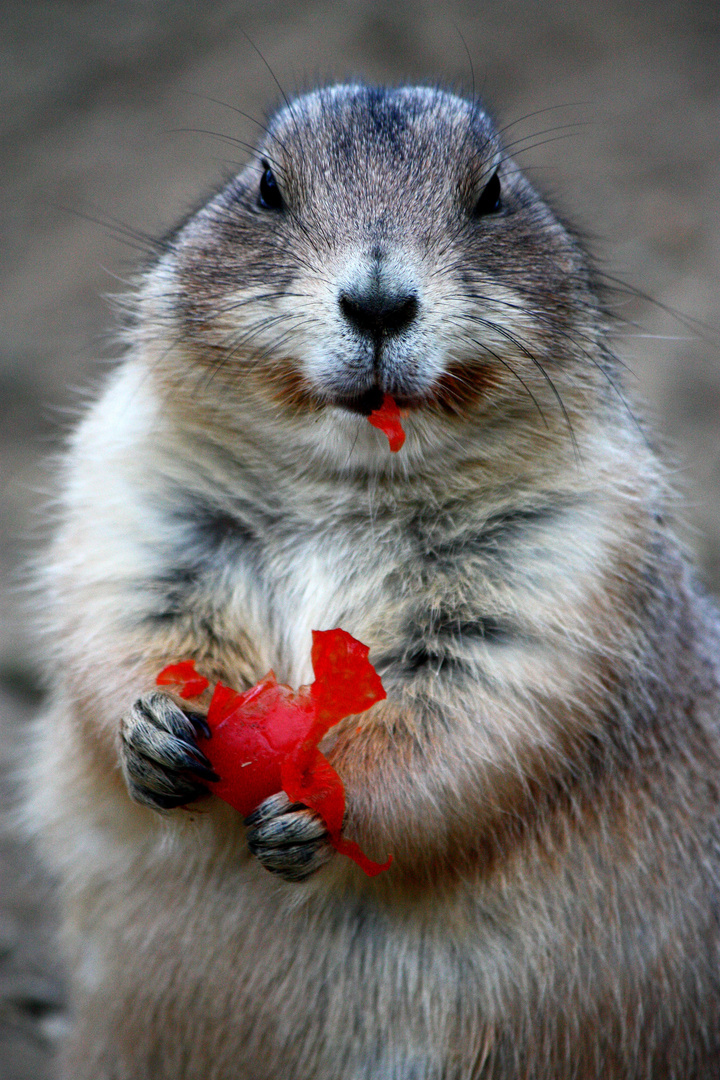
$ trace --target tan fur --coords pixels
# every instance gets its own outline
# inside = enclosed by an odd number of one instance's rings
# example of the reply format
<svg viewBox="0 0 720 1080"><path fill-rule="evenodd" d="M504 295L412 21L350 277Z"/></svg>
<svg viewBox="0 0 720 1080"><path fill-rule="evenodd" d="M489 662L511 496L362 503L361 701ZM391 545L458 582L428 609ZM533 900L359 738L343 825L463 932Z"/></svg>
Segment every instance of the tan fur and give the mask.
<svg viewBox="0 0 720 1080"><path fill-rule="evenodd" d="M29 807L61 883L75 1020L63 1063L67 1080L575 1080L716 1077L719 1068L718 897L718 622L696 595L668 525L664 475L623 401L585 255L503 152L483 110L438 90L340 87L300 98L276 117L256 160L169 241L138 287L125 360L73 437L66 464L63 517L43 581L56 696L40 726ZM192 656L206 676L246 687L269 670L295 686L310 679L310 631L339 625L369 645L389 699L332 730L324 747L347 785L347 833L375 857L394 856L392 869L372 881L338 855L301 884L275 878L249 853L240 816L210 796L164 814L130 800L125 782L135 706L164 664ZM377 278L381 295L419 296L419 314L399 333L382 330L372 346L338 314L338 290L366 289ZM353 404L369 387L391 392L406 409L407 445L395 456ZM269 161L282 191L283 209L258 206L258 184ZM503 192L501 210L472 211L497 167Z"/></svg>

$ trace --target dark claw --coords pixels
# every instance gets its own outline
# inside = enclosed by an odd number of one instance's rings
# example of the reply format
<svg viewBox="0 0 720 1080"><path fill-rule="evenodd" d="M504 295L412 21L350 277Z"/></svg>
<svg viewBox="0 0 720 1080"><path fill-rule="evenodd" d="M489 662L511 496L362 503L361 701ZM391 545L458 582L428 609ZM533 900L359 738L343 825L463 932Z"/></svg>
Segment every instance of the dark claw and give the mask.
<svg viewBox="0 0 720 1080"><path fill-rule="evenodd" d="M187 717L197 732L199 733L205 738L209 740L213 735L205 717L194 713L186 713Z"/></svg>
<svg viewBox="0 0 720 1080"><path fill-rule="evenodd" d="M329 860L330 854L325 852L319 843L313 846L307 845L288 846L275 854L266 852L262 854L262 864L269 872L280 876L287 881L298 882L304 881ZM258 855L257 850L253 854Z"/></svg>
<svg viewBox="0 0 720 1080"><path fill-rule="evenodd" d="M203 752L198 747L194 746L192 748L192 752L199 762L207 768L211 768L211 762Z"/></svg>
<svg viewBox="0 0 720 1080"><path fill-rule="evenodd" d="M303 805L298 803L291 803L287 795L282 791L275 795L268 797L253 811L245 819L245 827L254 828L282 813L304 809Z"/></svg>
<svg viewBox="0 0 720 1080"><path fill-rule="evenodd" d="M190 802L207 794L204 790L192 795L189 799L186 794L180 794L172 796L155 793L151 793L143 789L133 788L133 795L136 801L153 809L160 810L171 810L185 805Z"/></svg>
<svg viewBox="0 0 720 1080"><path fill-rule="evenodd" d="M203 752L198 748L194 746L185 746L182 754L178 753L178 760L181 767L187 768L210 780L216 780L220 779L213 770L211 762Z"/></svg>
<svg viewBox="0 0 720 1080"><path fill-rule="evenodd" d="M212 768L198 763L199 764L188 764L186 767L196 775L207 782L218 782L221 778Z"/></svg>

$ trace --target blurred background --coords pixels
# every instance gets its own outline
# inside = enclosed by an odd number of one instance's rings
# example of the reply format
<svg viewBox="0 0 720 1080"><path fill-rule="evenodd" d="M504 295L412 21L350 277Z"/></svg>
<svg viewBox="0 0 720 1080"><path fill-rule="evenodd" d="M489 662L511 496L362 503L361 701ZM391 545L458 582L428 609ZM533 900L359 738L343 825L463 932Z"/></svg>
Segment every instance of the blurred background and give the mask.
<svg viewBox="0 0 720 1080"><path fill-rule="evenodd" d="M139 234L159 235L198 202L242 159L242 151L213 133L253 142L258 128L233 108L262 119L281 96L275 78L288 93L333 79L441 81L462 92L478 91L487 99L526 169L564 215L585 234L604 272L620 280L608 299L620 317L616 346L629 368L628 393L650 413L674 463L676 483L684 498L684 531L707 587L720 592L720 109L720 12L716 0L635 3L630 0L467 0L252 2L248 0L2 0L0 7L0 527L0 765L4 770L5 807L12 803L11 763L23 754L23 734L42 699L41 682L18 571L43 534L43 508L54 481L47 459L59 448L86 389L96 385L115 354L107 295L123 291L123 281L145 257ZM30 850L7 825L0 835L0 1080L43 1080L52 1076L52 1048L65 1023L62 974L52 942L52 893Z"/></svg>

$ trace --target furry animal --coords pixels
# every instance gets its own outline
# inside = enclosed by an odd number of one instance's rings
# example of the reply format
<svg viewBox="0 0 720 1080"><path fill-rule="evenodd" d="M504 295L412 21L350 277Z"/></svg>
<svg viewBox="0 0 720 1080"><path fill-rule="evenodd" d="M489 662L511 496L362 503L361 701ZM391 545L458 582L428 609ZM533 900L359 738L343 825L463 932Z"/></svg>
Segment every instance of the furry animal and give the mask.
<svg viewBox="0 0 720 1080"><path fill-rule="evenodd" d="M317 90L282 107L248 166L165 242L132 299L125 358L75 433L66 459L62 519L42 578L55 694L40 726L29 807L60 885L75 1020L62 1061L66 1080L713 1080L720 1074L718 616L696 591L672 532L663 470L624 403L593 271L580 244L522 175L482 106L435 88L342 85ZM364 641L387 690L388 700L334 728L322 746L346 783L346 834L376 858L394 855L392 869L372 881L330 848L320 819L278 794L246 821L206 791L213 772L196 745L203 713L155 687L155 674L169 662L193 657L202 673L239 688L270 670L294 686L310 680L310 631L337 625ZM405 412L406 445L396 456L365 418L387 391Z"/></svg>

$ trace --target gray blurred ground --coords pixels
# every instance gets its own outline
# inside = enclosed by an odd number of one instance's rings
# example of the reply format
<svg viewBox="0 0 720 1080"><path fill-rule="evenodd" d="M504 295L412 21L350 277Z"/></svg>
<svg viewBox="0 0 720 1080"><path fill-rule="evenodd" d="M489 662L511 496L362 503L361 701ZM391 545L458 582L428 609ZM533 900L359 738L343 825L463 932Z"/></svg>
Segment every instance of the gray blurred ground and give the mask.
<svg viewBox="0 0 720 1080"><path fill-rule="evenodd" d="M143 254L120 241L119 230L88 219L115 220L139 232L160 233L200 199L242 152L210 135L178 129L205 129L253 141L255 126L211 97L261 118L279 92L247 33L288 92L327 78L442 80L469 92L474 79L518 145L520 160L569 217L589 234L602 268L656 299L656 306L627 291L612 296L618 312L632 324L621 329L617 347L634 373L629 391L656 415L656 427L673 449L678 486L686 493L688 536L708 587L720 592L720 352L718 286L720 279L720 17L717 2L633 3L616 0L378 3L280 3L104 0L3 0L0 4L0 280L0 565L7 587L0 596L0 766L22 752L22 735L39 701L38 661L15 582L18 566L41 532L40 492L53 486L44 460L60 443L79 389L93 383L112 354L106 293L116 292ZM6 829L0 840L0 1080L43 1080L51 1075L51 1047L64 1022L62 979L51 939L52 907L46 882L25 846ZM668 315L663 305L682 311L684 320Z"/></svg>

